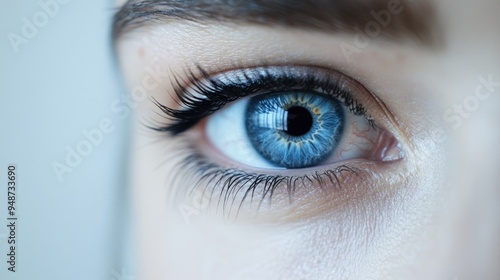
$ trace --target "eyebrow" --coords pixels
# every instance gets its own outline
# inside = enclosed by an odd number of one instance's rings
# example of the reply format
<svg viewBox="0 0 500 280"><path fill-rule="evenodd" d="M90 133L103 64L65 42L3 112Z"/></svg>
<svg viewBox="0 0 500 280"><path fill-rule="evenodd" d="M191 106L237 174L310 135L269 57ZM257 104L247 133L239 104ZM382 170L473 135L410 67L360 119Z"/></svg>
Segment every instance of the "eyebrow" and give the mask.
<svg viewBox="0 0 500 280"><path fill-rule="evenodd" d="M338 32L352 34L361 33L360 36L370 36L374 34L380 37L395 41L411 40L425 46L432 47L438 45L440 29L436 22L436 13L434 7L426 0L415 1L409 0L128 0L116 13L113 20L112 35L115 42L123 35L135 29L162 24L186 21L204 24L217 23L245 23L269 26L278 26L308 30L315 30L325 32ZM393 13L395 7L399 7L400 13Z"/></svg>

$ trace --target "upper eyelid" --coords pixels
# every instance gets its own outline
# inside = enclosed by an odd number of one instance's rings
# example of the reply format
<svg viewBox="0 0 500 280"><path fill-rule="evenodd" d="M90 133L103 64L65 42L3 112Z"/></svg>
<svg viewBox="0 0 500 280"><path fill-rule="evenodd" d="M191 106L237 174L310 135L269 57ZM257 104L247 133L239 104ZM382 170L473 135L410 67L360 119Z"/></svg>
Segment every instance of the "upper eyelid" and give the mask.
<svg viewBox="0 0 500 280"><path fill-rule="evenodd" d="M302 77L307 80L308 85L304 85L302 89L309 90L317 89L315 87L324 86L331 87L335 90L341 90L344 98L341 102L352 112L358 115L363 115L373 128L377 128L375 122L363 105L357 98L352 96L349 90L344 90L344 86L348 83L351 85L358 84L362 86L359 82L348 76L340 72L329 68L318 66L296 66L260 66L236 68L235 70L228 70L211 74L200 66L197 66L197 71L202 74L197 75L194 71L190 70L184 71L189 78L186 80L175 79L176 83L174 90L180 104L189 107L197 109L197 112L191 112L187 109L182 109L170 108L154 100L155 105L169 117L176 122L180 120L184 123L177 123L151 128L161 132L168 132L174 135L181 133L188 129L196 123L195 121L211 114L218 110L228 103L249 95L257 93L257 90L239 88L229 96L220 90L224 83L235 86L239 83L252 82L259 78L272 78L277 77L290 80L297 87L297 80ZM209 110L202 111L197 108L200 103L207 102L206 98L210 99L219 98L218 95L225 95L227 101L215 108L202 107ZM269 84L252 84L256 89L263 90L270 90ZM284 90L290 89L290 85L280 88ZM339 99L340 95L335 97ZM192 113L196 113L194 117Z"/></svg>

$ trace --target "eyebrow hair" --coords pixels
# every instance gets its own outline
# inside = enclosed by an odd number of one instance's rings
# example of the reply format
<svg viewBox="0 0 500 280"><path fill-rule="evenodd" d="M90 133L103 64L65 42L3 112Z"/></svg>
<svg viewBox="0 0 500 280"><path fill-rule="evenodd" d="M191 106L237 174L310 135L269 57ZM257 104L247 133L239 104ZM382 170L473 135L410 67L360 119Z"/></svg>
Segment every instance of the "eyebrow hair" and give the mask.
<svg viewBox="0 0 500 280"><path fill-rule="evenodd" d="M377 18L373 15L378 13L383 20L385 11L386 26L379 19L380 36L395 41L406 39L412 40L426 46L432 47L438 44L439 39L434 7L426 0L415 1L409 0L128 0L114 16L112 30L112 35L115 42L124 34L135 29L160 24L165 24L170 22L187 21L204 24L209 23L245 23L269 26L278 26L326 32L340 32L352 34L358 32L364 32L368 28L373 28L373 22L377 23ZM388 4L400 3L402 11L396 14L390 14L390 18L387 22Z"/></svg>

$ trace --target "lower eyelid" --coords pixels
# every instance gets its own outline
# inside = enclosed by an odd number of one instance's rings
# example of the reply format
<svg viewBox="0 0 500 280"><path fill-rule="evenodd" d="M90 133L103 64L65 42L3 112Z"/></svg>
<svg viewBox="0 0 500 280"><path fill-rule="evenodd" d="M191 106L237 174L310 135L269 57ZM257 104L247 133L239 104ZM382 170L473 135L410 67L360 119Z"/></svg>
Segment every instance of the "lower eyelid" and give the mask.
<svg viewBox="0 0 500 280"><path fill-rule="evenodd" d="M201 194L210 202L205 211L207 215L216 215L233 222L241 219L246 221L253 220L260 222L279 220L283 222L296 221L317 216L327 211L332 211L341 205L351 203L355 200L368 198L375 193L383 191L390 191L391 186L398 185L398 180L402 180L403 176L390 176L401 171L401 162L381 163L354 160L335 166L320 168L310 168L306 170L292 170L285 176L277 170L268 174L251 173L240 171L236 169L219 169L210 175L210 171L216 169L205 168L210 164L202 155L197 162L191 158L189 165L200 165L196 172L192 169L183 169L180 165L177 170L171 170L175 175L184 177L183 184L176 189L178 200L192 200L193 193ZM277 178L282 178L281 184L276 185L268 184L264 181L277 181ZM251 189L250 184L258 181L260 177L260 182ZM227 184L230 176L233 184L230 188ZM241 175L235 176L239 171ZM193 149L190 153L196 153ZM173 204L178 205L179 201Z"/></svg>
<svg viewBox="0 0 500 280"><path fill-rule="evenodd" d="M168 172L183 180L167 183L175 187L177 201L171 205L178 205L184 201L191 201L201 194L208 203L203 211L204 215L221 218L226 221L235 222L241 221L270 222L278 222L289 223L320 216L331 211L340 211L339 207L347 206L358 200L362 201L372 199L373 194L380 192L393 191L395 186L401 188L405 163L401 161L382 162L356 159L330 165L300 169L282 170L257 169L247 166L243 172L242 167L230 162L219 154L210 151L207 143L198 132L194 131L185 135L187 140L194 141L201 141L202 145L194 147L189 141L179 141L175 149L179 155L177 159L181 164ZM281 179L281 184L272 185ZM258 181L254 186L250 185Z"/></svg>

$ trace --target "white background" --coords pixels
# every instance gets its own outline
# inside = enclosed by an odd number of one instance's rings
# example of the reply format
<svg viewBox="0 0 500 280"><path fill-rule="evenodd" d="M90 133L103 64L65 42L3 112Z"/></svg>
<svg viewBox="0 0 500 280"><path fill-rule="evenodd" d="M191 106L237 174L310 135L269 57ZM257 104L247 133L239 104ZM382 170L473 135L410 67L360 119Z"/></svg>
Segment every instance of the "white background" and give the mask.
<svg viewBox="0 0 500 280"><path fill-rule="evenodd" d="M109 37L111 17L114 11L113 1L95 1L69 0L67 4L59 4L59 11L49 18L46 24L38 29L35 36L19 46L18 54L7 36L12 32L22 36L23 17L33 22L33 16L44 11L37 1L29 0L18 1L0 0L0 238L0 279L52 279L102 279L125 280L135 279L132 265L123 262L123 257L133 259L133 255L127 250L127 246L131 247L127 230L128 221L126 173L127 159L128 119L122 120L111 110L111 103L126 93L122 88L114 61ZM105 135L101 144L94 146L92 151L72 172L63 174L63 182L59 181L51 165L55 162L64 164L67 153L66 147L76 148L78 144L86 139L81 131L98 128L100 120L110 118L115 126L114 132ZM17 215L19 219L17 229L17 254L16 273L7 272L7 166L13 162L17 167Z"/></svg>

